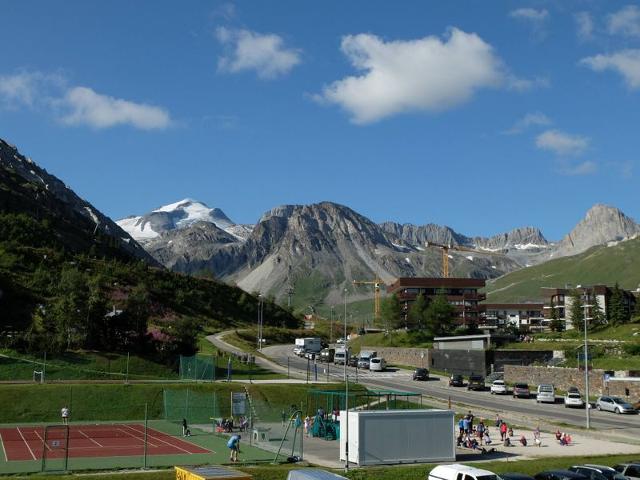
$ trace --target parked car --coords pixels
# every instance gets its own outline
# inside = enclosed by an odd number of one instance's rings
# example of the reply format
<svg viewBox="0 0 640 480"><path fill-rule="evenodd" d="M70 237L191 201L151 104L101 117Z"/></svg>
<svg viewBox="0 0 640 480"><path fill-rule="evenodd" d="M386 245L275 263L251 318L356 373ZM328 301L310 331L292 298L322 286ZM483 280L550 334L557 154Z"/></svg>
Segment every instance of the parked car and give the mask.
<svg viewBox="0 0 640 480"><path fill-rule="evenodd" d="M351 355L353 356L350 356L348 363L349 366L353 367L357 367L359 359L358 358L356 355Z"/></svg>
<svg viewBox="0 0 640 480"><path fill-rule="evenodd" d="M357 362L357 367L361 369L369 369L370 363L370 359L366 358L359 358Z"/></svg>
<svg viewBox="0 0 640 480"><path fill-rule="evenodd" d="M485 385L484 377L479 375L471 375L467 384L467 390L483 391L486 388Z"/></svg>
<svg viewBox="0 0 640 480"><path fill-rule="evenodd" d="M512 395L513 393L513 398L530 398L530 391L528 385L525 383L516 383L513 388Z"/></svg>
<svg viewBox="0 0 640 480"><path fill-rule="evenodd" d="M540 384L537 389L536 402L539 403L555 403L555 387L551 384Z"/></svg>
<svg viewBox="0 0 640 480"><path fill-rule="evenodd" d="M424 381L429 380L429 370L425 368L416 368L418 369L414 370L412 379L415 381L415 380Z"/></svg>
<svg viewBox="0 0 640 480"><path fill-rule="evenodd" d="M626 477L630 480L640 480L640 463L624 463L622 464L618 464L613 467L616 471Z"/></svg>
<svg viewBox="0 0 640 480"><path fill-rule="evenodd" d="M457 375L452 375L449 380L449 386L459 387L463 387L464 385L464 380L462 375L459 375L455 374Z"/></svg>
<svg viewBox="0 0 640 480"><path fill-rule="evenodd" d="M596 404L596 408L601 411L608 411L613 412L618 414L627 413L639 413L634 407L624 400L618 397L602 396L597 399Z"/></svg>
<svg viewBox="0 0 640 480"><path fill-rule="evenodd" d="M491 471L490 471L459 464L450 464L448 465L439 465L431 470L428 475L428 480L456 480L464 478L466 480L498 480L501 478Z"/></svg>
<svg viewBox="0 0 640 480"><path fill-rule="evenodd" d="M626 480L625 476L621 474L611 467L591 464L586 464L584 465L579 465L570 467L569 470L582 474L593 480Z"/></svg>
<svg viewBox="0 0 640 480"><path fill-rule="evenodd" d="M386 362L384 358L379 357L375 357L371 359L369 363L369 367L370 371L382 371L386 370Z"/></svg>
<svg viewBox="0 0 640 480"><path fill-rule="evenodd" d="M585 475L568 470L551 470L538 473L534 476L535 480L589 480Z"/></svg>
<svg viewBox="0 0 640 480"><path fill-rule="evenodd" d="M507 394L508 390L504 380L495 380L491 385L490 390L491 394Z"/></svg>
<svg viewBox="0 0 640 480"><path fill-rule="evenodd" d="M585 404L579 392L568 392L564 397L564 402L565 408L573 407L578 408L585 408Z"/></svg>

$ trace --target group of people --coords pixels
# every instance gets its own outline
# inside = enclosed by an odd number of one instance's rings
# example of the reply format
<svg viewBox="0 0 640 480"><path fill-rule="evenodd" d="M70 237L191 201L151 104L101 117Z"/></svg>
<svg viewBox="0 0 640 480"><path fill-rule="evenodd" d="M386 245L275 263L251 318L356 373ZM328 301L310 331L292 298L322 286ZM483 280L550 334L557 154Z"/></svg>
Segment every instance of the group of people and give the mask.
<svg viewBox="0 0 640 480"><path fill-rule="evenodd" d="M473 424L474 420L474 415L470 412L458 421L458 429L457 446L486 452L482 445L489 446L493 444L488 427L482 419L475 425ZM513 428L503 421L498 413L496 416L495 426L500 434L500 441L504 447L510 447L515 444ZM533 443L540 448L541 440L539 426L533 432ZM521 446L528 446L529 442L524 434L521 434L517 442ZM560 432L556 432L556 438L561 442L567 440ZM570 435L566 444L570 441Z"/></svg>
<svg viewBox="0 0 640 480"><path fill-rule="evenodd" d="M558 429L555 434L556 440L559 441L560 445L565 446L571 445L572 439L571 435L566 432L562 433Z"/></svg>
<svg viewBox="0 0 640 480"><path fill-rule="evenodd" d="M216 431L221 432L228 433L232 433L235 427L233 418L226 419L224 418L216 422ZM249 428L249 422L248 418L244 416L240 416L238 420L237 429L241 432L246 432Z"/></svg>

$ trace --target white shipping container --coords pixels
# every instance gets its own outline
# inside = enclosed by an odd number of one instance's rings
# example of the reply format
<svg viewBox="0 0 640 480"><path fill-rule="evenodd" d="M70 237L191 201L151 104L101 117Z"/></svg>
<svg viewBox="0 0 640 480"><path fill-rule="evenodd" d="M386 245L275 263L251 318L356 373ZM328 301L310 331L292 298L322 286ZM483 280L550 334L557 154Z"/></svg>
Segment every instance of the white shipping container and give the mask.
<svg viewBox="0 0 640 480"><path fill-rule="evenodd" d="M349 462L362 466L367 465L455 461L454 412L450 410L383 410L379 411L349 411ZM346 434L345 412L340 413L340 460L345 461Z"/></svg>

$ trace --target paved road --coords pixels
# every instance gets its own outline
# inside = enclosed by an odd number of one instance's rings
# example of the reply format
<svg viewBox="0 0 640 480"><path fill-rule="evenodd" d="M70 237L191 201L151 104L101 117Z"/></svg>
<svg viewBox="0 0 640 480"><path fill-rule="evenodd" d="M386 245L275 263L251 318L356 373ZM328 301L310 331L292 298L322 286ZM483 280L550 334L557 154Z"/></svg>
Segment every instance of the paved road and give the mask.
<svg viewBox="0 0 640 480"><path fill-rule="evenodd" d="M508 396L494 396L487 392L468 391L464 388L449 387L443 380L433 380L426 382L413 382L410 371L398 370L394 372L373 372L358 370L358 382L373 387L418 392L445 401L449 398L456 404L463 404L492 411L500 411L532 418L537 418L545 422L564 422L570 425L585 426L585 410L566 409L563 404L538 404L532 399L514 399ZM593 428L605 430L619 430L620 435L637 437L640 433L640 415L628 415L622 416L594 410L591 413L591 424ZM263 353L278 363L286 366L288 358L292 371L306 377L307 361L292 354L292 346L271 346L263 349ZM344 367L330 364L329 378L339 381L343 379ZM326 380L325 364L318 364L319 380ZM356 379L356 368L348 367L349 379Z"/></svg>

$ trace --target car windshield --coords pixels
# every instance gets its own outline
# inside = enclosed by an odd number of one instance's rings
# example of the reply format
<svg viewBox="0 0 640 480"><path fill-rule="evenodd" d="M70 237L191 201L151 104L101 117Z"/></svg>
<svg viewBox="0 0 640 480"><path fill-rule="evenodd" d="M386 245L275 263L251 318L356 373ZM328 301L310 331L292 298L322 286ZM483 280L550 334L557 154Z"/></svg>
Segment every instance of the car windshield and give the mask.
<svg viewBox="0 0 640 480"><path fill-rule="evenodd" d="M569 393L568 396L570 398L577 399L581 399L581 398L580 394L576 393Z"/></svg>
<svg viewBox="0 0 640 480"><path fill-rule="evenodd" d="M500 386L504 385L504 381L500 380L497 380L492 383L495 385Z"/></svg>
<svg viewBox="0 0 640 480"><path fill-rule="evenodd" d="M422 374L426 373L426 370L421 368L419 369L417 369L416 372L418 374Z"/></svg>
<svg viewBox="0 0 640 480"><path fill-rule="evenodd" d="M627 402L622 399L618 397L611 397L611 399L614 403L621 404L626 404Z"/></svg>
<svg viewBox="0 0 640 480"><path fill-rule="evenodd" d="M524 384L517 384L516 383L515 388L524 389L528 389L528 385Z"/></svg>
<svg viewBox="0 0 640 480"><path fill-rule="evenodd" d="M475 477L478 480L501 480L499 476L495 475L480 475Z"/></svg>

